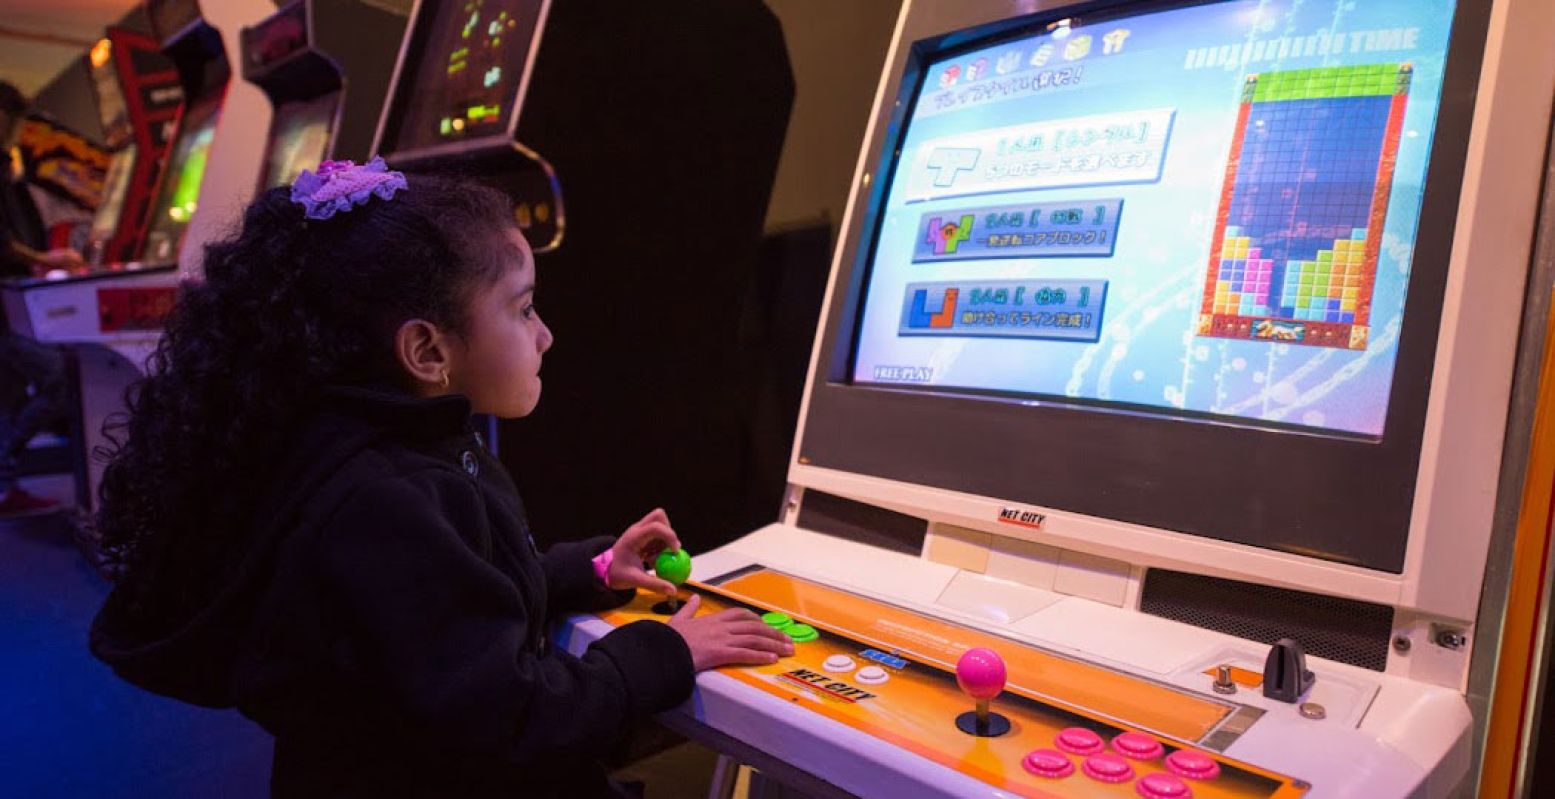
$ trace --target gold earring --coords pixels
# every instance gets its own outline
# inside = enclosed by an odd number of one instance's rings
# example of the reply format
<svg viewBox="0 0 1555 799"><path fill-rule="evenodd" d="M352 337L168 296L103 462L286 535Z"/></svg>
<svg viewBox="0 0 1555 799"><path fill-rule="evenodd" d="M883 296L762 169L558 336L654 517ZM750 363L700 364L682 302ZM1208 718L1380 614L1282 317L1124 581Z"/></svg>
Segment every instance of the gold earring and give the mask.
<svg viewBox="0 0 1555 799"><path fill-rule="evenodd" d="M441 380L441 387L446 390L450 384L450 380L449 373L445 371L442 375Z"/></svg>

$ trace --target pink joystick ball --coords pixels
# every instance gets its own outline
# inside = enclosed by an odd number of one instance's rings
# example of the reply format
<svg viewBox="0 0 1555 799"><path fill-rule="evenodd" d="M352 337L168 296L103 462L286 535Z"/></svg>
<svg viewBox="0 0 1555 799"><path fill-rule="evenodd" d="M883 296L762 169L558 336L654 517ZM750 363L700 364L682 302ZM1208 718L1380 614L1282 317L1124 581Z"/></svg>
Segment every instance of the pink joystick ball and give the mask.
<svg viewBox="0 0 1555 799"><path fill-rule="evenodd" d="M1003 690L1007 677L1007 671L1003 660L998 654L988 648L972 648L963 654L958 661L956 668L956 678L961 690L973 698L980 701L993 699Z"/></svg>

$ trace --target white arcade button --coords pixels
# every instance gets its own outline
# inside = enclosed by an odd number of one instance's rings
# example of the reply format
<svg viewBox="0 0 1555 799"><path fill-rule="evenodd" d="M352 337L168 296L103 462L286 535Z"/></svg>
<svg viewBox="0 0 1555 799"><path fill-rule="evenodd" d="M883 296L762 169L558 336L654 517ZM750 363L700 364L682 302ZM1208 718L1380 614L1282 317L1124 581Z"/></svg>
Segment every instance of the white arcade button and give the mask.
<svg viewBox="0 0 1555 799"><path fill-rule="evenodd" d="M877 666L868 666L859 670L857 674L857 680L862 683L871 685L885 683L889 678L889 674L883 669Z"/></svg>
<svg viewBox="0 0 1555 799"><path fill-rule="evenodd" d="M850 672L856 667L856 662L851 658L845 655L837 654L827 658L823 664L823 669L829 672L845 673Z"/></svg>

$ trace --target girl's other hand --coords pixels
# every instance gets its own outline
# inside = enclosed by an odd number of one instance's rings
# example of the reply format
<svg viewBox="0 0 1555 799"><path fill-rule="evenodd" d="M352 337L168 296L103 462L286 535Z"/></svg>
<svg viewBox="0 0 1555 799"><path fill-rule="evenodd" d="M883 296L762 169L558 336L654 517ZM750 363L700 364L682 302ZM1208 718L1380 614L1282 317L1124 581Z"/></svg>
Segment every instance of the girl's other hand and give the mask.
<svg viewBox="0 0 1555 799"><path fill-rule="evenodd" d="M607 586L612 589L640 588L668 596L676 595L676 586L650 573L648 567L665 548L676 550L680 549L680 542L670 524L666 512L661 508L654 510L626 530L612 546L613 556L607 575Z"/></svg>
<svg viewBox="0 0 1555 799"><path fill-rule="evenodd" d="M683 636L691 652L695 670L699 672L728 665L766 665L793 653L793 644L783 633L766 624L751 611L741 608L732 608L699 617L695 616L702 598L694 594L667 623Z"/></svg>

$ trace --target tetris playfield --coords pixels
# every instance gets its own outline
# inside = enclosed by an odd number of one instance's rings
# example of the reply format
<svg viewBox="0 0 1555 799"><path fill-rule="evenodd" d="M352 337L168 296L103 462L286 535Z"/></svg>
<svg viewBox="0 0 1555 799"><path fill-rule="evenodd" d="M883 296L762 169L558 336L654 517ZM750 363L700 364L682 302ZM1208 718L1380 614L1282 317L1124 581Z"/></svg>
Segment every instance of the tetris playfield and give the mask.
<svg viewBox="0 0 1555 799"><path fill-rule="evenodd" d="M1305 345L1363 350L1367 347L1376 268L1412 70L1408 63L1291 70L1250 75L1246 78L1219 205L1197 332L1203 336L1268 340Z"/></svg>

